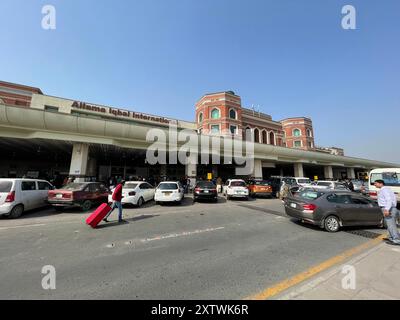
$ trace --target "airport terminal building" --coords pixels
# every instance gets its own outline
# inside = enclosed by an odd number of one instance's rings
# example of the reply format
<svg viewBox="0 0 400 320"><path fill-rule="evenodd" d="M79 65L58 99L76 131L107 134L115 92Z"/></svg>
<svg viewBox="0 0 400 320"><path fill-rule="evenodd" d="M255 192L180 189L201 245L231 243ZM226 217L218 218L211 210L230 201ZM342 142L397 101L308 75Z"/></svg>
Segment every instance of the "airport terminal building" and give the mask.
<svg viewBox="0 0 400 320"><path fill-rule="evenodd" d="M148 131L155 128L168 132L169 126L173 126L179 130L187 129L202 138L232 135L244 135L245 130L250 130L254 137L254 170L249 176L263 179L273 175L315 177L328 179L349 177L353 178L374 168L398 166L390 163L344 156L343 150L339 148L316 148L312 119L305 117L288 118L281 121L274 121L271 116L242 106L240 97L231 91L206 94L193 106L195 122L172 119L166 116L146 114L110 106L105 106L76 100L45 95L39 88L0 81L0 177L37 177L61 181L68 175L83 180L107 181L112 175L126 179L133 177L164 177L179 178L186 175L192 178L206 177L210 173L215 177L230 178L234 176L236 163L232 162L216 164L211 163L193 164L149 164L146 159L146 151L151 144L146 138Z"/></svg>

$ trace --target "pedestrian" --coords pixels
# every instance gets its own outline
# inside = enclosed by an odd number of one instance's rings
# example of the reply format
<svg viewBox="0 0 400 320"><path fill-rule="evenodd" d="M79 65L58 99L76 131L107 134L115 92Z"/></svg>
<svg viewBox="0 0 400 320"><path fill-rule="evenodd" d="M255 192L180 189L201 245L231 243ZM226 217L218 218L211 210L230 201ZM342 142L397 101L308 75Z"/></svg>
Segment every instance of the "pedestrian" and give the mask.
<svg viewBox="0 0 400 320"><path fill-rule="evenodd" d="M389 187L385 186L385 182L382 180L375 180L374 186L379 189L378 194L378 204L381 209L383 213L389 235L388 242L390 244L400 245L400 235L398 231L396 222L398 214L397 205L397 201L395 193Z"/></svg>
<svg viewBox="0 0 400 320"><path fill-rule="evenodd" d="M347 179L346 184L349 190L353 192L354 192L354 186L353 182L349 179Z"/></svg>
<svg viewBox="0 0 400 320"><path fill-rule="evenodd" d="M216 181L217 188L217 192L220 193L222 192L222 181L221 177L218 177Z"/></svg>
<svg viewBox="0 0 400 320"><path fill-rule="evenodd" d="M123 222L122 215L122 210L123 210L122 206L122 202L121 202L123 197L122 194L123 184L124 186L125 182L124 180L121 180L114 190L112 196L113 203L112 205L112 209L103 220L103 221L108 222L108 217L110 216L114 209L118 208L119 211L118 220L119 223Z"/></svg>

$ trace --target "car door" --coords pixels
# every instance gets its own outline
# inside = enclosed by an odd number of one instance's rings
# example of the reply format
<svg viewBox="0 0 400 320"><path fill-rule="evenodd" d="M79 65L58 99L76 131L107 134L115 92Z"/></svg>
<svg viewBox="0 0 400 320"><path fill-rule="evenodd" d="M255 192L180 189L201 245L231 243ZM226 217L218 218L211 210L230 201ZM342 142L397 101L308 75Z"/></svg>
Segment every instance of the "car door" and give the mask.
<svg viewBox="0 0 400 320"><path fill-rule="evenodd" d="M48 196L48 191L54 188L47 182L43 181L39 181L37 182L38 190L37 190L39 201L39 207L45 206Z"/></svg>
<svg viewBox="0 0 400 320"><path fill-rule="evenodd" d="M25 180L27 181L21 181L21 197L24 208L26 210L34 209L38 204L36 193L37 188L36 183L35 181Z"/></svg>
<svg viewBox="0 0 400 320"><path fill-rule="evenodd" d="M151 185L148 183L146 183L146 197L147 197L146 201L150 201L154 199L154 196L155 190L152 185Z"/></svg>
<svg viewBox="0 0 400 320"><path fill-rule="evenodd" d="M375 225L379 224L382 219L382 213L378 205L368 199L362 197L351 195L352 202L355 206L353 213L354 217L354 223L360 225Z"/></svg>
<svg viewBox="0 0 400 320"><path fill-rule="evenodd" d="M353 225L354 221L354 210L355 206L352 202L349 194L331 193L333 194L328 195L326 199L330 204L332 208L336 213L337 215L341 220L344 226L345 225Z"/></svg>
<svg viewBox="0 0 400 320"><path fill-rule="evenodd" d="M140 183L138 187L137 188L137 195L138 195L137 199L139 199L141 197L145 200L143 201L147 201L147 188L146 183Z"/></svg>

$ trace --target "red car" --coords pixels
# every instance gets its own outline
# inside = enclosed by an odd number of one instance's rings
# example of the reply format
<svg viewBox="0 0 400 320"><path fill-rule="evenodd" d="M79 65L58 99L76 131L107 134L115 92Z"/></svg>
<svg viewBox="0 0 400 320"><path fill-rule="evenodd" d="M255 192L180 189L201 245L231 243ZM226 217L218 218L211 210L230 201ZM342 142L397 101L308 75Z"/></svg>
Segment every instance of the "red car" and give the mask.
<svg viewBox="0 0 400 320"><path fill-rule="evenodd" d="M88 210L94 205L92 204L107 203L108 201L109 189L103 183L95 182L84 182L80 183L72 183L68 184L60 189L50 190L48 193L48 203L55 207L57 210L61 210L66 207L74 207L78 206L84 211Z"/></svg>

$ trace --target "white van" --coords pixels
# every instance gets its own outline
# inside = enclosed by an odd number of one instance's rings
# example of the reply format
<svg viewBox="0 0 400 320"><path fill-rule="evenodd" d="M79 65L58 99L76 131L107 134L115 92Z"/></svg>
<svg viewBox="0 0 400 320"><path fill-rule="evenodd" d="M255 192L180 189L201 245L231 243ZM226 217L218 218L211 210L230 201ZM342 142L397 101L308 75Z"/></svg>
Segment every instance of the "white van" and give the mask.
<svg viewBox="0 0 400 320"><path fill-rule="evenodd" d="M377 200L378 190L374 185L375 180L383 180L386 186L390 188L395 192L397 199L398 203L400 203L400 168L383 168L377 169L372 170L369 174L369 194L372 199Z"/></svg>
<svg viewBox="0 0 400 320"><path fill-rule="evenodd" d="M33 179L1 178L0 181L0 215L4 215L13 218L17 218L21 216L24 211L45 207L47 204L48 191L55 188L50 183L44 180Z"/></svg>
<svg viewBox="0 0 400 320"><path fill-rule="evenodd" d="M295 178L297 184L301 186L310 186L312 181L311 182L310 178L302 177L294 177L294 180Z"/></svg>

